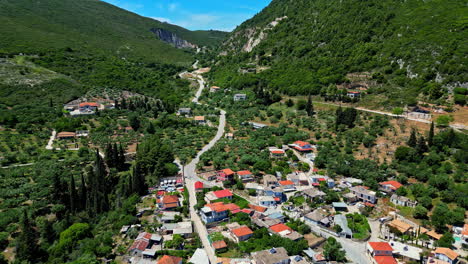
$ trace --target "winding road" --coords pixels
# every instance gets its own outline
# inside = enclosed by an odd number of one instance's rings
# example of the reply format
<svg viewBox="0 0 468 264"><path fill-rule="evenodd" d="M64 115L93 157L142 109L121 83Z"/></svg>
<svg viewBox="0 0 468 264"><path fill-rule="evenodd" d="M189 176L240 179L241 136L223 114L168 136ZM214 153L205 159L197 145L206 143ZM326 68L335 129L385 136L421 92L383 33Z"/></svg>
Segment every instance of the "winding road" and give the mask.
<svg viewBox="0 0 468 264"><path fill-rule="evenodd" d="M195 228L199 235L202 243L209 258L211 263L216 263L216 257L215 252L210 243L208 239L208 232L204 224L194 208L197 203L196 194L194 184L198 179L196 172L196 166L200 159L201 155L209 150L221 139L223 135L225 130L226 122L225 111L219 108L220 112L220 116L218 128L217 132L214 138L198 152L196 157L188 164L183 167L184 173L183 173L185 182L189 195L189 203L190 215L193 222L194 222ZM205 82L202 76L198 75L199 88L192 102L199 104L199 98L202 92L205 87Z"/></svg>

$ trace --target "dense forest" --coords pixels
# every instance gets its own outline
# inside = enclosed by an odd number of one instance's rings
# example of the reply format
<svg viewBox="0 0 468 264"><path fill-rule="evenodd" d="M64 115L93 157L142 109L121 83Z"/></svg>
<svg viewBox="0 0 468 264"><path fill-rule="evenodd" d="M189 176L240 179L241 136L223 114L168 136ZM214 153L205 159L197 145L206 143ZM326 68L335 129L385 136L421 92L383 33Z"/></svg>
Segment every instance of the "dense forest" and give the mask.
<svg viewBox="0 0 468 264"><path fill-rule="evenodd" d="M369 72L374 84L367 93L373 95L372 100L380 100L383 106L400 106L416 104L418 99L444 104L448 102L449 87L456 87L466 80L466 55L467 51L465 27L467 22L463 15L467 11L463 1L423 1L419 0L403 1L309 1L275 0L260 13L243 23L233 32L213 56L204 58L206 62L212 60L217 62L211 74L217 85L225 87L242 87L246 84L259 83L268 89L291 95L302 94L317 94L325 95L329 86L349 82L346 73ZM250 69L258 74L245 72Z"/></svg>

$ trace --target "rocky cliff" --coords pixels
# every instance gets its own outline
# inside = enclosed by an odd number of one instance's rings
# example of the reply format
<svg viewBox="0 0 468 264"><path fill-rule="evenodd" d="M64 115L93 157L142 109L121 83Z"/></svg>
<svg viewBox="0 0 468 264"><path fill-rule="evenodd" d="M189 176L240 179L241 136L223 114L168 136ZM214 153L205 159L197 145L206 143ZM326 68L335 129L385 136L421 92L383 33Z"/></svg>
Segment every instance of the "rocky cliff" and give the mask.
<svg viewBox="0 0 468 264"><path fill-rule="evenodd" d="M164 29L158 28L152 28L151 31L152 32L161 40L172 45L177 48L197 48L198 46L187 41L179 37L179 36L172 32Z"/></svg>

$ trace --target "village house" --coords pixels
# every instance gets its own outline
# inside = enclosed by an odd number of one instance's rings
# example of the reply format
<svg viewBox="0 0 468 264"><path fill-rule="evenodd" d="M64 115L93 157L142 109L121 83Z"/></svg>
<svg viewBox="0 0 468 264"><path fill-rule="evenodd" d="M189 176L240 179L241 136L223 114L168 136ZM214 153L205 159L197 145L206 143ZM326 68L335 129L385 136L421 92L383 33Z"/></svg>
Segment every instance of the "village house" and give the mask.
<svg viewBox="0 0 468 264"><path fill-rule="evenodd" d="M176 216L180 216L180 214L179 212L167 211L163 211L160 217L158 217L158 221L163 223L167 223L175 221L176 217Z"/></svg>
<svg viewBox="0 0 468 264"><path fill-rule="evenodd" d="M216 86L211 86L210 88L210 92L215 93L213 92L218 92L220 89L220 87Z"/></svg>
<svg viewBox="0 0 468 264"><path fill-rule="evenodd" d="M305 186L309 185L309 181L307 176L305 173L301 172L297 171L299 172L294 172L287 175L287 178L293 182L296 186Z"/></svg>
<svg viewBox="0 0 468 264"><path fill-rule="evenodd" d="M231 191L227 189L223 189L225 190L211 191L205 194L205 200L207 203L211 203L213 201L220 199L227 199L232 200L233 195Z"/></svg>
<svg viewBox="0 0 468 264"><path fill-rule="evenodd" d="M99 108L100 104L93 102L84 102L79 104L79 111L82 112L91 111L95 111Z"/></svg>
<svg viewBox="0 0 468 264"><path fill-rule="evenodd" d="M171 210L176 208L180 206L179 201L179 197L176 195L165 195L158 199L157 201L159 208L163 209L164 210Z"/></svg>
<svg viewBox="0 0 468 264"><path fill-rule="evenodd" d="M269 227L268 229L270 232L271 233L276 234L282 237L290 239L293 241L295 241L299 240L303 238L303 236L297 232L293 230L289 227L282 223L280 223Z"/></svg>
<svg viewBox="0 0 468 264"><path fill-rule="evenodd" d="M380 187L381 190L385 192L394 192L398 189L403 186L402 184L396 181L384 181L386 182L381 182L379 183Z"/></svg>
<svg viewBox="0 0 468 264"><path fill-rule="evenodd" d="M249 238L253 236L253 232L250 228L246 226L241 226L243 227L236 228L232 230L231 231L232 234L237 243L248 240Z"/></svg>
<svg viewBox="0 0 468 264"><path fill-rule="evenodd" d="M413 262L420 262L422 252L424 251L421 248L402 243L395 241L391 241L389 242L393 249L393 253L394 257L399 259L403 261L404 263Z"/></svg>
<svg viewBox="0 0 468 264"><path fill-rule="evenodd" d="M244 182L248 182L253 180L254 179L253 177L253 173L248 170L241 170L243 171L238 171L237 174L240 179Z"/></svg>
<svg viewBox="0 0 468 264"><path fill-rule="evenodd" d="M260 251L254 252L251 253L254 263L259 264L289 264L290 260L286 250L282 247L278 247L280 248L274 248L267 250Z"/></svg>
<svg viewBox="0 0 468 264"><path fill-rule="evenodd" d="M218 175L216 171L209 171L207 172L199 173L198 175L199 177L208 181L212 181L217 179Z"/></svg>
<svg viewBox="0 0 468 264"><path fill-rule="evenodd" d="M328 188L333 188L335 185L335 181L329 177L327 176L317 175L314 175L310 176L311 185L314 186L320 186L320 184L325 183Z"/></svg>
<svg viewBox="0 0 468 264"><path fill-rule="evenodd" d="M302 152L309 152L313 150L314 148L309 142L301 141L297 141L290 145L290 146L297 150L297 151Z"/></svg>
<svg viewBox="0 0 468 264"><path fill-rule="evenodd" d="M353 98L359 98L361 96L361 92L355 91L348 91L347 94L348 97Z"/></svg>
<svg viewBox="0 0 468 264"><path fill-rule="evenodd" d="M164 255L158 260L157 264L181 264L183 263L183 259L180 257L165 255Z"/></svg>
<svg viewBox="0 0 468 264"><path fill-rule="evenodd" d="M89 135L89 130L78 130L75 132L76 136L77 137L88 137Z"/></svg>
<svg viewBox="0 0 468 264"><path fill-rule="evenodd" d="M390 203L391 202L394 204L399 206L412 207L412 208L416 207L417 203L417 201L412 201L412 200L408 198L403 196L399 196L393 193L390 199Z"/></svg>
<svg viewBox="0 0 468 264"><path fill-rule="evenodd" d="M304 216L305 221L316 225L320 225L325 227L329 227L331 222L330 218L327 214L325 210L321 209L317 209L309 213Z"/></svg>
<svg viewBox="0 0 468 264"><path fill-rule="evenodd" d="M312 187L304 190L298 195L303 195L303 196L312 200L322 200L326 195L325 193L316 188Z"/></svg>
<svg viewBox="0 0 468 264"><path fill-rule="evenodd" d="M267 127L268 127L268 125L256 122L250 122L248 123L251 127L252 126L253 129L261 129Z"/></svg>
<svg viewBox="0 0 468 264"><path fill-rule="evenodd" d="M186 238L190 237L193 233L193 231L192 222L188 221L186 222L170 223L166 223L161 226L161 231L165 234L180 235L185 238Z"/></svg>
<svg viewBox="0 0 468 264"><path fill-rule="evenodd" d="M454 264L458 263L458 253L448 248L440 247L438 247L433 251L428 263L443 264Z"/></svg>
<svg viewBox="0 0 468 264"><path fill-rule="evenodd" d="M235 204L231 203L225 204L222 202L217 202L215 203L211 203L207 204L201 209L201 213L202 219L205 223L211 223L221 221L227 218L230 211L233 214L240 212L241 212L240 207Z"/></svg>
<svg viewBox="0 0 468 264"><path fill-rule="evenodd" d="M205 116L195 116L194 118L194 122L197 124L206 124Z"/></svg>
<svg viewBox="0 0 468 264"><path fill-rule="evenodd" d="M351 188L350 187L350 191L360 200L364 202L368 202L374 204L377 202L376 193L373 191L368 190L368 187L362 186L356 186Z"/></svg>
<svg viewBox="0 0 468 264"><path fill-rule="evenodd" d="M74 139L76 137L76 133L72 132L59 132L56 136L57 139L61 140Z"/></svg>
<svg viewBox="0 0 468 264"><path fill-rule="evenodd" d="M183 116L187 116L191 115L192 112L191 108L179 108L178 113L177 111L178 115Z"/></svg>
<svg viewBox="0 0 468 264"><path fill-rule="evenodd" d="M129 254L132 256L137 256L141 257L145 255L151 257L152 253L155 250L151 250L154 244L155 245L160 245L162 241L162 239L159 235L146 232L141 232L134 241L132 245L129 249Z"/></svg>
<svg viewBox="0 0 468 264"><path fill-rule="evenodd" d="M339 212L348 211L347 206L347 204L343 202L333 202L332 205L335 211L335 212Z"/></svg>
<svg viewBox="0 0 468 264"><path fill-rule="evenodd" d="M197 248L192 256L189 260L188 263L205 264L210 264L209 258L205 249L201 248Z"/></svg>
<svg viewBox="0 0 468 264"><path fill-rule="evenodd" d="M274 175L268 174L263 176L263 182L264 186L277 186L278 184L278 180Z"/></svg>
<svg viewBox="0 0 468 264"><path fill-rule="evenodd" d="M204 186L203 182L199 181L198 181L194 183L194 188L196 192L203 192Z"/></svg>
<svg viewBox="0 0 468 264"><path fill-rule="evenodd" d="M258 196L257 199L259 205L261 206L268 207L272 207L276 206L276 202L274 198L275 197L269 196Z"/></svg>
<svg viewBox="0 0 468 264"><path fill-rule="evenodd" d="M273 148L269 148L270 156L271 158L276 159L281 159L285 157L285 152L284 150L272 147Z"/></svg>
<svg viewBox="0 0 468 264"><path fill-rule="evenodd" d="M295 191L296 189L294 182L293 182L289 180L283 180L285 181L280 181L278 182L281 187L282 187L285 192L291 191Z"/></svg>
<svg viewBox="0 0 468 264"><path fill-rule="evenodd" d="M246 100L247 96L246 94L236 94L233 96L233 100L236 101L241 101Z"/></svg>
<svg viewBox="0 0 468 264"><path fill-rule="evenodd" d="M397 264L397 262L393 256L393 249L389 243L385 242L368 242L367 245L367 253L371 257L374 264Z"/></svg>
<svg viewBox="0 0 468 264"><path fill-rule="evenodd" d="M220 181L224 182L225 181L232 181L234 178L235 172L228 168L217 172L217 180Z"/></svg>
<svg viewBox="0 0 468 264"><path fill-rule="evenodd" d="M225 136L226 139L234 139L234 134L232 133L226 133Z"/></svg>
<svg viewBox="0 0 468 264"><path fill-rule="evenodd" d="M414 231L412 226L409 224L398 219L395 219L388 223L387 224L388 228L389 226L390 231L400 232L402 234L409 234Z"/></svg>
<svg viewBox="0 0 468 264"><path fill-rule="evenodd" d="M224 240L220 240L218 241L214 241L213 240L212 245L215 250L216 251L220 251L227 248L227 245L225 241Z"/></svg>

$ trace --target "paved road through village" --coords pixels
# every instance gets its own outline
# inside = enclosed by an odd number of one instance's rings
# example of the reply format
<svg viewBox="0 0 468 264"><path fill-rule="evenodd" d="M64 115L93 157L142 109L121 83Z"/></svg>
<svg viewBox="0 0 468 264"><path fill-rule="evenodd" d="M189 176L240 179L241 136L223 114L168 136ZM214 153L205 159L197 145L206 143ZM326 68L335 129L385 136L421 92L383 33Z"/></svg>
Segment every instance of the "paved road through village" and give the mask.
<svg viewBox="0 0 468 264"><path fill-rule="evenodd" d="M218 129L216 134L214 138L198 152L197 156L188 164L184 166L184 173L185 185L189 193L189 197L190 211L191 220L194 222L195 228L199 235L202 243L207 253L211 263L216 263L216 258L214 250L211 245L208 239L208 233L206 227L197 213L194 207L197 203L196 197L196 193L194 187L195 181L199 179L196 174L196 166L200 159L201 155L213 147L216 143L223 135L225 130L226 120L225 114L226 114L224 110L220 110L220 115ZM199 88L192 102L199 103L198 100L205 86L205 83L202 76L198 76Z"/></svg>

